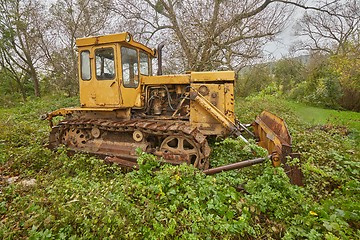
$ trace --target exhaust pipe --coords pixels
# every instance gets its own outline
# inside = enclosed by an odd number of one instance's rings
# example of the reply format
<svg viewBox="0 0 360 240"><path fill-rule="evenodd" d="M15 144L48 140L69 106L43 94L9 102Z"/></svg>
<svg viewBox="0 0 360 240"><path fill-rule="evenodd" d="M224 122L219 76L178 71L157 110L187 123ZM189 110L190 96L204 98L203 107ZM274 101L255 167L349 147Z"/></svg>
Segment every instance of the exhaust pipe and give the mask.
<svg viewBox="0 0 360 240"><path fill-rule="evenodd" d="M158 60L158 64L157 75L162 75L162 49L165 45L165 42L163 42L159 44L157 48Z"/></svg>

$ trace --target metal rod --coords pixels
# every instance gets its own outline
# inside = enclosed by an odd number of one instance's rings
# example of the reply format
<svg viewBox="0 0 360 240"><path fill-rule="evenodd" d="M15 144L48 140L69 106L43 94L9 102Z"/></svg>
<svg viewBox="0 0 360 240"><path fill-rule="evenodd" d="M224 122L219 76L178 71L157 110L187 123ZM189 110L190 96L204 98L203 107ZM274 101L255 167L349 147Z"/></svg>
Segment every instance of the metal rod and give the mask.
<svg viewBox="0 0 360 240"><path fill-rule="evenodd" d="M264 161L270 157L270 156L263 158L259 158L248 160L243 161L231 164L218 167L205 170L203 172L208 175L211 175L225 171L226 171L243 168L249 166L250 166L264 162Z"/></svg>
<svg viewBox="0 0 360 240"><path fill-rule="evenodd" d="M254 133L253 133L243 124L239 122L238 121L238 125L253 137L255 137Z"/></svg>

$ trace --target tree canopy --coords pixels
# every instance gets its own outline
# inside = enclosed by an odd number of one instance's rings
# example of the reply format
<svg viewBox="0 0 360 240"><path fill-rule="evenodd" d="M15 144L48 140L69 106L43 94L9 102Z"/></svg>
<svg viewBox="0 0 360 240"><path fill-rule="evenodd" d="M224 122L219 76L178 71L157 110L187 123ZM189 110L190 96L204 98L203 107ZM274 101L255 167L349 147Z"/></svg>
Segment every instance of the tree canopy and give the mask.
<svg viewBox="0 0 360 240"><path fill-rule="evenodd" d="M334 54L344 53L359 48L359 4L357 0L316 1L313 5L303 0L286 1L282 0L243 1L227 0L183 0L136 0L132 1L118 0L58 0L50 2L38 0L0 0L0 60L1 74L7 76L0 83L6 89L11 89L8 94L18 92L25 101L28 95L40 96L42 91L59 91L71 96L77 94L77 65L75 43L75 38L124 31L132 33L137 40L153 47L162 42L166 43L164 73L180 73L186 71L200 71L229 69L237 71L255 61L260 61L263 56L262 47L285 29L292 20L294 9L301 8L306 11L304 17L299 24L298 35L307 36L306 41L298 45L296 49L306 49L313 52L318 51Z"/></svg>

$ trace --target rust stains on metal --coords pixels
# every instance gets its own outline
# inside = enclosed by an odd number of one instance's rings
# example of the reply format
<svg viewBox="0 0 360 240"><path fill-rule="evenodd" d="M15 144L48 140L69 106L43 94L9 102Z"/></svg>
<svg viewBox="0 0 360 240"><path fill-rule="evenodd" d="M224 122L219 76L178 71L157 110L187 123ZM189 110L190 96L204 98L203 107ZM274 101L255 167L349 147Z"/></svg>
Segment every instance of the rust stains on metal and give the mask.
<svg viewBox="0 0 360 240"><path fill-rule="evenodd" d="M256 119L253 124L255 136L258 140L258 144L262 147L268 150L269 154L276 152L279 156L280 161L273 161L273 166L280 166L281 162L285 164L285 159L291 152L291 138L286 125L284 121L280 118L269 112L263 111ZM278 160L278 158L274 158L274 160Z"/></svg>
<svg viewBox="0 0 360 240"><path fill-rule="evenodd" d="M68 119L70 120L60 122L56 127L53 127L50 136L50 147L55 148L61 144L63 144L73 150L85 152L100 155L117 157L124 160L124 156L130 157L136 159L136 149L139 148L145 152L152 153L163 158L166 162L170 162L174 164L186 163L191 164L200 169L207 169L209 165L210 148L204 135L195 127L191 127L188 122L184 122L164 120L149 120L137 119L122 121L115 121L107 119Z"/></svg>
<svg viewBox="0 0 360 240"><path fill-rule="evenodd" d="M139 168L138 164L135 162L128 160L117 157L111 157L109 156L105 158L105 162L106 161L112 162L118 164L122 167L124 167L130 170L138 170Z"/></svg>

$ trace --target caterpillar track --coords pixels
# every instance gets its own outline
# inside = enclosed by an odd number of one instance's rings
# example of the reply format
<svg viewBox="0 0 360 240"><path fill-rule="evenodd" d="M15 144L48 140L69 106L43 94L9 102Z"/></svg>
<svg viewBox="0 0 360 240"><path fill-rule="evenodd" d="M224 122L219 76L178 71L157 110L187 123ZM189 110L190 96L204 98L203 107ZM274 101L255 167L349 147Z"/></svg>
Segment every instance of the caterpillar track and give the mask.
<svg viewBox="0 0 360 240"><path fill-rule="evenodd" d="M209 162L210 148L205 136L199 131L195 127L191 127L188 122L182 121L156 120L148 120L138 119L123 121L114 121L106 119L73 119L61 121L57 126L52 127L49 145L50 148L55 148L62 144L75 151L87 152L93 154L105 156L112 156L136 163L136 149L139 148L143 151L163 158L165 162L176 164L180 164L185 162L198 168L204 170L209 168Z"/></svg>

